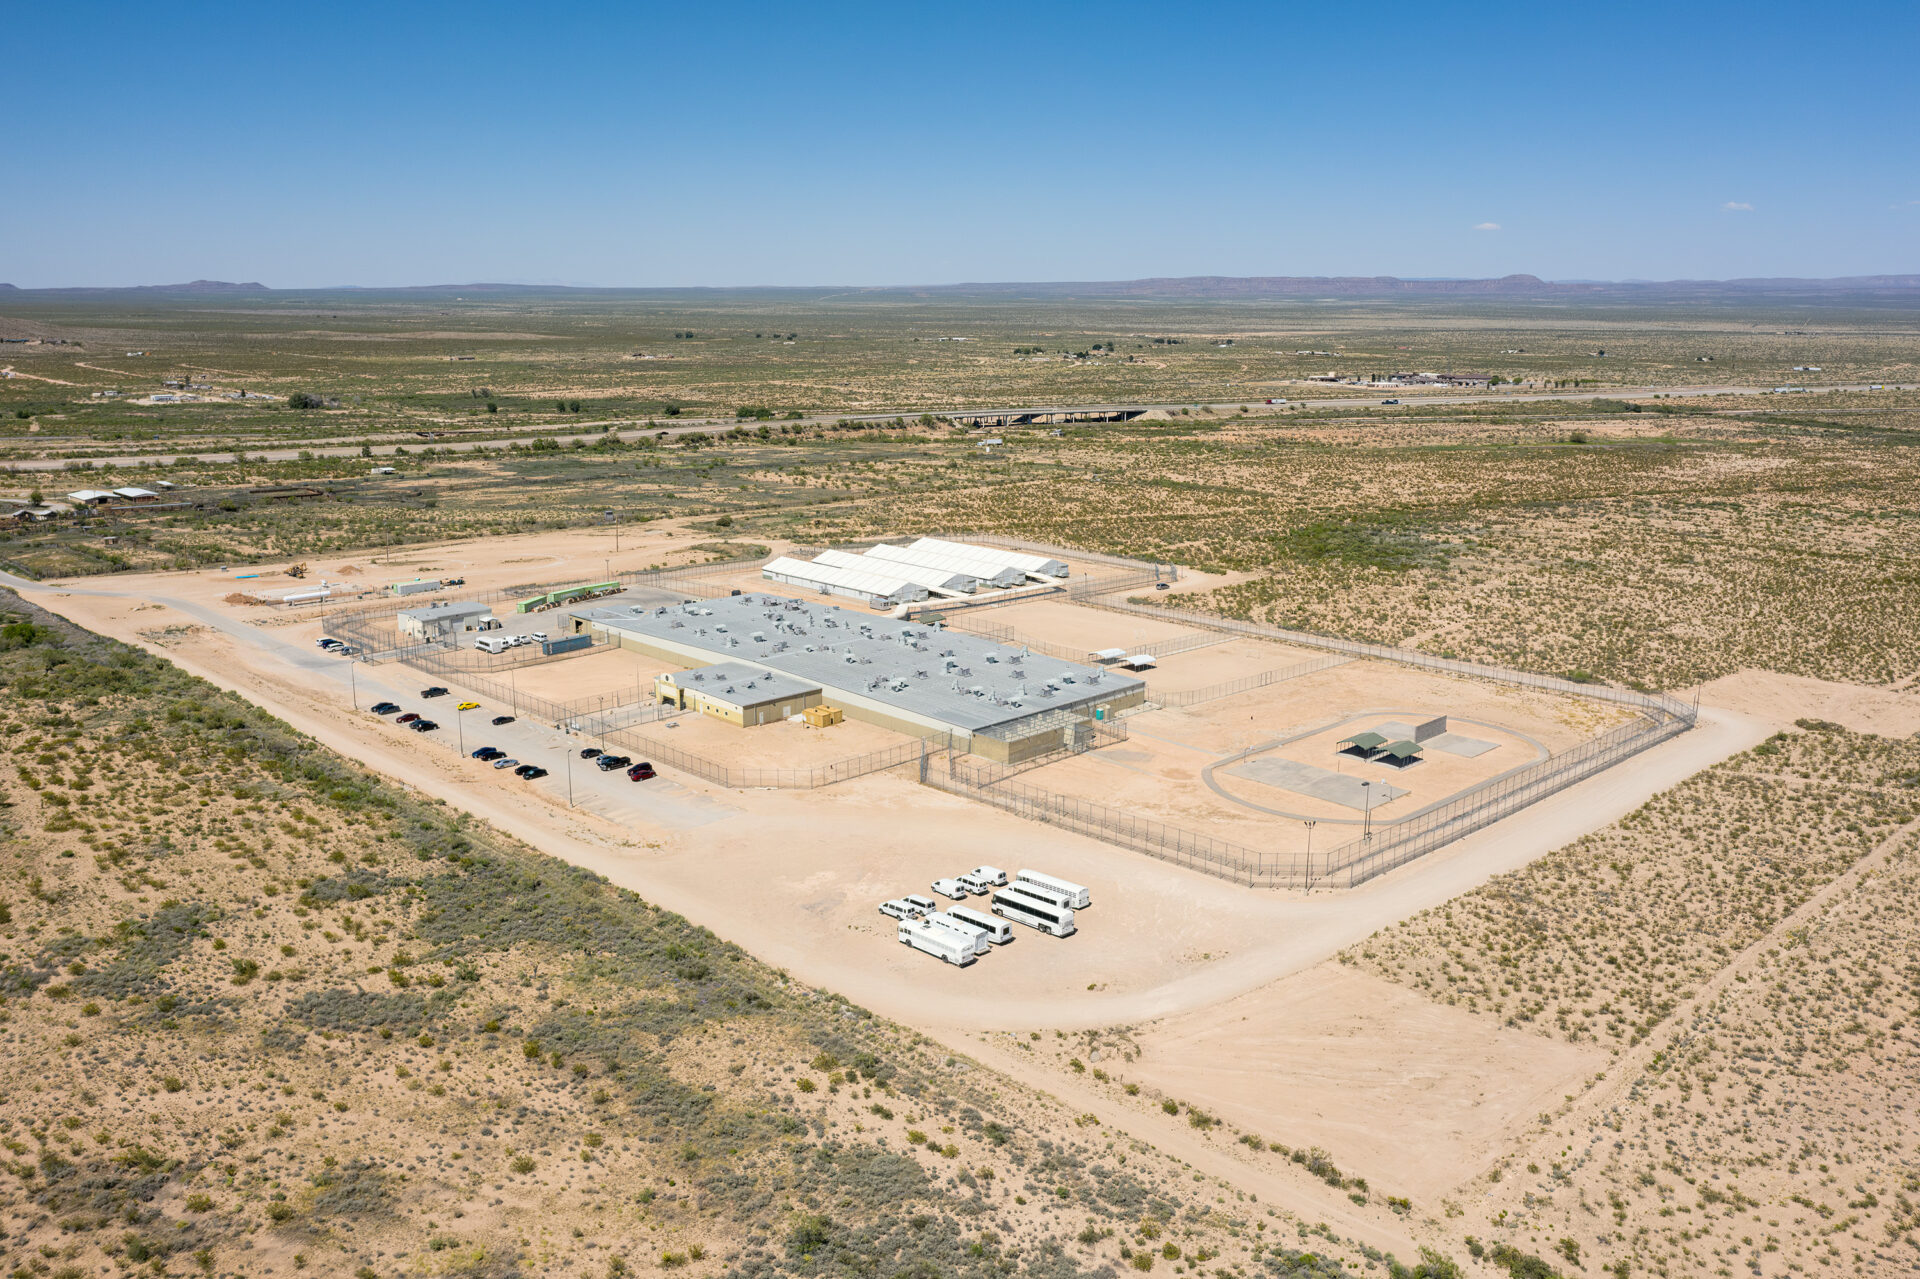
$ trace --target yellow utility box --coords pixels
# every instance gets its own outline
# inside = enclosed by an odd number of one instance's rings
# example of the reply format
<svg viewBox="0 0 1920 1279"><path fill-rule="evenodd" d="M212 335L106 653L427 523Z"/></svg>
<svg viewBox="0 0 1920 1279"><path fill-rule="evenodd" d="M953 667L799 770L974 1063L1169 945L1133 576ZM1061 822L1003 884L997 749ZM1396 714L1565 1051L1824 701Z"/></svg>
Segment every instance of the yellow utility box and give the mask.
<svg viewBox="0 0 1920 1279"><path fill-rule="evenodd" d="M817 704L806 708L801 712L807 723L815 727L823 728L843 722L844 713L839 707L823 704Z"/></svg>

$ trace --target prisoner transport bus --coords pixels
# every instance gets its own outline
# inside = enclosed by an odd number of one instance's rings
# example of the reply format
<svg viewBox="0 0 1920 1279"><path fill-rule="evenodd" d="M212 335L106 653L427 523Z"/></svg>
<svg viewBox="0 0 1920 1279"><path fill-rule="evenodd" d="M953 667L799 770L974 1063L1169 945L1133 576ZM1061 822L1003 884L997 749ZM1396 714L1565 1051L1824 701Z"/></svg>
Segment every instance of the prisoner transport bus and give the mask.
<svg viewBox="0 0 1920 1279"><path fill-rule="evenodd" d="M963 943L971 947L976 955L983 955L989 950L989 941L985 934L963 922L941 913L935 913L925 917L924 922L960 939Z"/></svg>
<svg viewBox="0 0 1920 1279"><path fill-rule="evenodd" d="M1011 887L1045 890L1048 895L1056 895L1064 899L1064 904L1073 909L1083 909L1090 906L1090 890L1084 886L1030 869L1021 869L1015 876Z"/></svg>
<svg viewBox="0 0 1920 1279"><path fill-rule="evenodd" d="M991 907L993 913L1057 937L1067 937L1076 931L1073 914L1071 910L1011 888L992 894Z"/></svg>
<svg viewBox="0 0 1920 1279"><path fill-rule="evenodd" d="M974 942L961 937L954 932L917 920L904 920L899 922L898 933L899 942L958 966L971 965L977 958Z"/></svg>
<svg viewBox="0 0 1920 1279"><path fill-rule="evenodd" d="M948 909L946 916L983 933L991 944L1001 945L1009 943L1013 938L1011 927L1005 922L966 906L956 906Z"/></svg>

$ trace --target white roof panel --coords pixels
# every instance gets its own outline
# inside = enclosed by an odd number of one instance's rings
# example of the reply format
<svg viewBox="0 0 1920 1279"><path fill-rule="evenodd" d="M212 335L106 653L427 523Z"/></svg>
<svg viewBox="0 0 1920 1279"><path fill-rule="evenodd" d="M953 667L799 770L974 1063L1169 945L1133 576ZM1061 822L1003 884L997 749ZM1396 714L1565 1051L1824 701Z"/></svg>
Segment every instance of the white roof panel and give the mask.
<svg viewBox="0 0 1920 1279"><path fill-rule="evenodd" d="M924 586L929 589L972 594L980 585L977 576L936 568L932 568L834 550L826 550L815 556L813 563L822 565L895 577Z"/></svg>
<svg viewBox="0 0 1920 1279"><path fill-rule="evenodd" d="M993 547L962 543L927 537L922 537L913 542L912 547L982 558L1020 568L1023 572L1054 577L1066 577L1070 568L1062 561L1047 557Z"/></svg>
<svg viewBox="0 0 1920 1279"><path fill-rule="evenodd" d="M833 587L908 601L925 599L928 595L925 587L896 575L885 575L877 572L839 568L828 565L811 563L782 555L762 568L763 577L806 585Z"/></svg>

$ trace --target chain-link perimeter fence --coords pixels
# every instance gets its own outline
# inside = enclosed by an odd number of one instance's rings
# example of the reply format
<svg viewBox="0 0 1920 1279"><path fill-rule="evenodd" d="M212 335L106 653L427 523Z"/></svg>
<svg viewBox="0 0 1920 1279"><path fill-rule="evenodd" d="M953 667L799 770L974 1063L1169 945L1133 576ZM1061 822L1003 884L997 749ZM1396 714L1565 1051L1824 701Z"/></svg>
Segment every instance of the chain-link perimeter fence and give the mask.
<svg viewBox="0 0 1920 1279"><path fill-rule="evenodd" d="M796 768L737 767L671 744L658 736L627 729L615 729L604 734L604 743L641 759L684 771L729 788L815 789L917 762L925 749L951 750L951 738L942 733L921 741L913 740L890 747L813 766Z"/></svg>
<svg viewBox="0 0 1920 1279"><path fill-rule="evenodd" d="M1371 836L1353 840L1322 853L1266 850L1215 838L1086 799L1054 793L1012 777L1061 757L1057 753L1014 769L950 752L928 755L921 764L921 782L1027 817L1097 838L1247 886L1273 888L1352 887L1492 823L1687 729L1691 721L1649 714L1557 756L1464 793L1444 806L1394 825L1376 824Z"/></svg>
<svg viewBox="0 0 1920 1279"><path fill-rule="evenodd" d="M1153 699L1159 706L1170 708L1195 706L1346 664L1355 659L1342 655L1331 655L1308 660L1289 667L1272 670L1194 689L1162 692Z"/></svg>
<svg viewBox="0 0 1920 1279"><path fill-rule="evenodd" d="M922 761L921 778L926 784L1236 882L1262 887L1353 887L1509 815L1693 727L1698 708L1663 694L1590 684L1386 646L1337 639L1187 611L1133 603L1114 597L1154 579L1155 570L1140 564L1133 580L1117 588L1075 594L1076 601L1117 613L1176 621L1222 636L1246 636L1329 651L1329 657L1211 687L1155 698L1159 706L1193 705L1360 658L1372 658L1445 673L1603 701L1633 709L1634 720L1550 758L1463 792L1447 803L1399 823L1375 825L1370 834L1334 847L1321 855L1272 852L1209 837L1091 801L1052 793L977 761L930 755ZM1082 553L1001 538L975 537L1017 549L1074 555ZM1050 761L1058 755L1031 762L1026 768Z"/></svg>
<svg viewBox="0 0 1920 1279"><path fill-rule="evenodd" d="M617 582L628 591L659 591L661 604L689 597L712 598L727 594L732 587L716 577L766 563L768 557L750 557L667 569L619 573L610 578L527 585L475 593L461 592L383 599L377 602L338 609L321 618L323 633L356 647L366 659L399 658L410 661L417 654L447 650L449 641L422 642L400 634L396 617L401 611L420 608L443 598L451 601L492 604ZM598 597L585 596L566 602L588 604Z"/></svg>
<svg viewBox="0 0 1920 1279"><path fill-rule="evenodd" d="M1011 778L1026 768L1009 768L952 752L928 752L921 762L920 780L927 785L985 803L1025 818L1050 824L1251 887L1306 887L1307 883L1305 859L1271 853L1199 834L1092 801L1057 794ZM1062 756L1055 754L1030 762L1029 767L1055 761Z"/></svg>

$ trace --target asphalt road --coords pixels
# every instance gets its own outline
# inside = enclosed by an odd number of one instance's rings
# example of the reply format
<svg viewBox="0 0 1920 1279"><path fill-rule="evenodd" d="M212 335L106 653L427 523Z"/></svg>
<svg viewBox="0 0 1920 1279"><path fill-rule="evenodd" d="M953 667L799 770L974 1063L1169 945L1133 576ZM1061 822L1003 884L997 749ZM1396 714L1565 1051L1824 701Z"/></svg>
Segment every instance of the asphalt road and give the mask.
<svg viewBox="0 0 1920 1279"><path fill-rule="evenodd" d="M658 427L627 420L598 421L580 424L601 429L560 435L507 435L478 439L433 440L373 445L363 454L361 444L300 446L248 451L247 457L272 461L293 461L304 452L317 457L393 456L402 447L415 451L430 445L443 452L466 452L540 438L568 445L576 440L591 443L605 437L605 426L618 428L612 433L629 442L645 437L732 429L736 425L755 425L730 418L711 418ZM1773 393L1771 388L1739 386L1647 387L1613 387L1588 391L1425 396L1382 388L1380 398L1400 398L1402 408L1500 403L1572 402L1662 395L1670 398L1724 395L1759 396ZM974 416L1005 412L1098 412L1125 408L1154 409L1206 408L1230 412L1243 406L1264 407L1264 397L1198 403L1067 405L1005 409L956 408L937 411L922 409L873 414L824 414L782 421L782 425L830 425L844 421L879 425L933 411L936 416ZM92 464L118 468L164 465L181 459L228 464L237 460L236 451L178 452L86 457ZM1380 406L1372 396L1352 396L1288 401L1289 406L1363 408ZM64 470L66 458L0 461L0 470L26 473ZM1920 390L1920 384L1862 383L1807 388L1806 395L1829 391L1866 391L1877 385L1889 390Z"/></svg>

